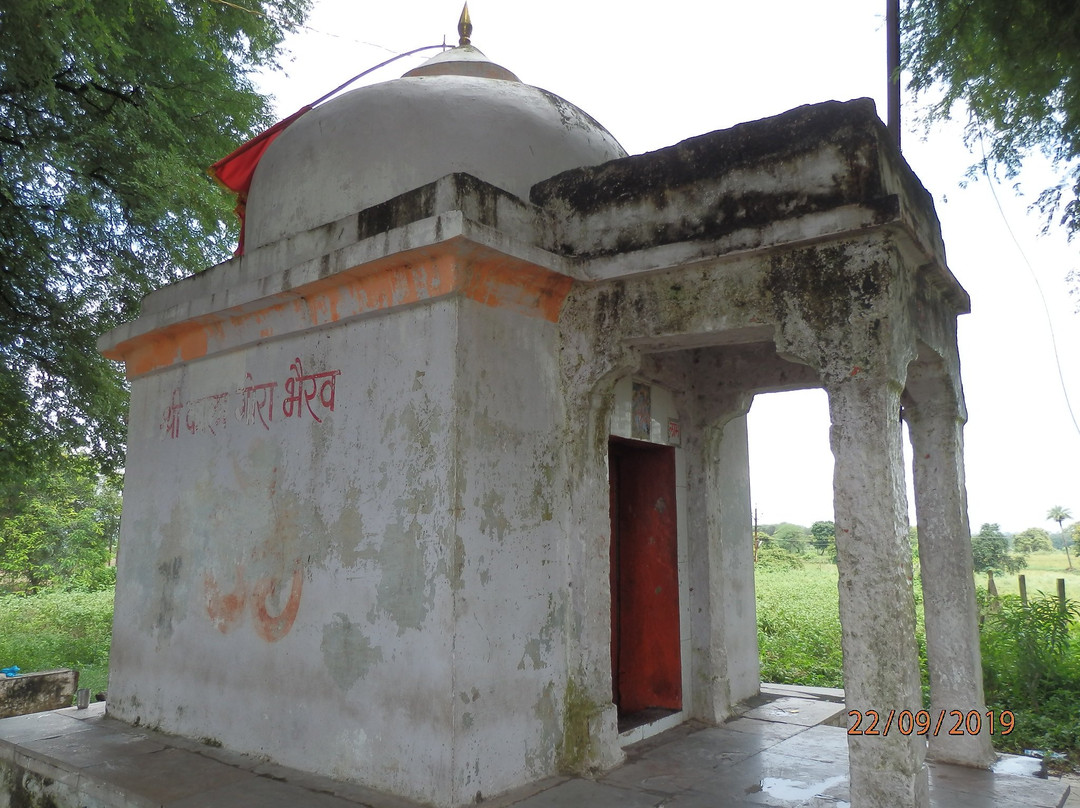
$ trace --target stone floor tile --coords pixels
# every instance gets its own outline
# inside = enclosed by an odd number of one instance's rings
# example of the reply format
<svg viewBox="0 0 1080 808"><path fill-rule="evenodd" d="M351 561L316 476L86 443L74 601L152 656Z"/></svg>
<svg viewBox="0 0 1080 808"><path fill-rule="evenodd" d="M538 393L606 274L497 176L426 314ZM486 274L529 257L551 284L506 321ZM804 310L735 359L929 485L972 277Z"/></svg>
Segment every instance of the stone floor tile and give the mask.
<svg viewBox="0 0 1080 808"><path fill-rule="evenodd" d="M100 708L74 716L67 710L0 720L0 761L19 759L41 786L47 780L58 805L92 808L272 808L285 804L299 808L420 808L412 802L353 784L339 782L144 729L134 728L104 716ZM829 726L807 727L802 724L743 717L716 728L693 722L627 748L627 762L598 781L555 777L484 802L492 808L690 808L849 808L845 729ZM1061 808L1068 782L930 763L932 808Z"/></svg>
<svg viewBox="0 0 1080 808"><path fill-rule="evenodd" d="M780 698L770 699L765 703L752 708L743 714L743 718L753 718L770 721L808 726L814 726L833 719L837 716L847 712L845 705L841 703L785 696Z"/></svg>
<svg viewBox="0 0 1080 808"><path fill-rule="evenodd" d="M841 764L846 767L848 763L848 740L847 731L843 728L821 725L807 729L770 747L771 751L800 759L807 759Z"/></svg>
<svg viewBox="0 0 1080 808"><path fill-rule="evenodd" d="M603 784L629 789L633 789L666 794L673 794L685 791L697 785L707 778L711 771L709 767L679 762L670 758L659 760L649 757L625 764L615 769L600 779Z"/></svg>
<svg viewBox="0 0 1080 808"><path fill-rule="evenodd" d="M999 795L994 795L983 793L972 793L956 791L941 787L931 789L931 808L1042 808L1050 803L1035 803L1029 802L1022 796L1015 798ZM1053 808L1060 808L1060 801L1053 803Z"/></svg>
<svg viewBox="0 0 1080 808"><path fill-rule="evenodd" d="M835 763L795 758L767 750L735 766L714 770L713 774L692 790L706 793L723 794L753 805L816 808L820 804L835 807L849 798L848 778L845 769Z"/></svg>
<svg viewBox="0 0 1080 808"><path fill-rule="evenodd" d="M86 709L80 710L75 707L64 708L53 712L59 715L80 720L91 720L104 718L106 714L106 702L91 702Z"/></svg>
<svg viewBox="0 0 1080 808"><path fill-rule="evenodd" d="M760 808L751 804L738 799L739 795L715 793L704 793L697 791L689 791L674 795L668 800L663 803L663 808Z"/></svg>
<svg viewBox="0 0 1080 808"><path fill-rule="evenodd" d="M588 780L574 779L540 793L530 798L514 804L514 808L655 808L666 804L666 796L619 788Z"/></svg>
<svg viewBox="0 0 1080 808"><path fill-rule="evenodd" d="M332 795L315 792L292 784L279 782L265 777L257 777L195 794L167 803L168 808L264 808L358 808L356 802L344 800Z"/></svg>
<svg viewBox="0 0 1080 808"><path fill-rule="evenodd" d="M17 745L29 741L59 736L73 732L85 731L91 728L83 722L74 720L60 711L36 713L0 719L0 738L2 742L11 745Z"/></svg>
<svg viewBox="0 0 1080 808"><path fill-rule="evenodd" d="M93 731L68 734L63 736L26 742L19 746L19 752L27 756L79 769L102 764L124 757L130 757L162 751L167 747L160 738L154 738L147 734L136 732L113 732Z"/></svg>
<svg viewBox="0 0 1080 808"><path fill-rule="evenodd" d="M1041 778L995 774L991 771L947 764L929 763L931 792L967 794L983 798L984 802L973 801L972 806L1005 804L1008 800L1033 808L1059 808L1063 790L1060 782Z"/></svg>
<svg viewBox="0 0 1080 808"><path fill-rule="evenodd" d="M769 741L772 745L806 730L808 728L799 724L780 723L772 721L742 717L728 721L722 725L722 729L759 736Z"/></svg>
<svg viewBox="0 0 1080 808"><path fill-rule="evenodd" d="M739 732L720 727L704 729L689 736L672 741L647 752L645 757L649 761L657 763L675 763L682 769L696 770L703 775L713 768L738 764L750 757L775 745L776 741L764 735Z"/></svg>
<svg viewBox="0 0 1080 808"><path fill-rule="evenodd" d="M845 699L844 689L823 687L766 683L762 683L760 690L762 694L773 694L783 696L793 696L805 698L812 696L822 700L834 701L843 704Z"/></svg>
<svg viewBox="0 0 1080 808"><path fill-rule="evenodd" d="M249 768L253 773L262 778L315 792L327 794L352 804L358 804L372 808L416 808L416 803L407 799L384 793L359 784L336 780L312 773L290 768L266 761L257 761Z"/></svg>
<svg viewBox="0 0 1080 808"><path fill-rule="evenodd" d="M185 750L168 748L163 751L131 757L127 756L83 769L79 787L93 798L104 799L121 793L131 806L162 806L196 794L242 781L253 781L257 777L249 771L235 768Z"/></svg>
<svg viewBox="0 0 1080 808"><path fill-rule="evenodd" d="M544 779L490 798L485 796L484 803L485 808L509 808L509 806L515 806L529 798L569 781L569 777L561 775ZM383 805L373 805L373 808L383 808Z"/></svg>

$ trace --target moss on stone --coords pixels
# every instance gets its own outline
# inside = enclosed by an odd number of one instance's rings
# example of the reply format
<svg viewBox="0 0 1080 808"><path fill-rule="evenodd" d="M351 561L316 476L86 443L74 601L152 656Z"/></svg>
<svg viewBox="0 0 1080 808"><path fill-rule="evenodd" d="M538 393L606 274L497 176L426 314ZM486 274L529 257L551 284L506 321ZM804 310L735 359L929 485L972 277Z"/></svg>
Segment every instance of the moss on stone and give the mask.
<svg viewBox="0 0 1080 808"><path fill-rule="evenodd" d="M603 706L589 698L585 689L571 677L567 681L564 697L563 710L563 737L557 751L557 765L560 772L568 774L583 774L588 770L590 761L595 757L595 740L592 734L593 721L602 714Z"/></svg>

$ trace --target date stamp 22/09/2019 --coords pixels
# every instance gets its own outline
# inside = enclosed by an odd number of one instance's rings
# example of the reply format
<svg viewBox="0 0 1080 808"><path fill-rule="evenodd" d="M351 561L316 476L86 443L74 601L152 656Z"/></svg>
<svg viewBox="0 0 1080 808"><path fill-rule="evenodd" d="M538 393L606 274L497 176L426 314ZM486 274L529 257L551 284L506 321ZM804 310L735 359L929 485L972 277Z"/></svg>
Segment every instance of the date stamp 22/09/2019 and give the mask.
<svg viewBox="0 0 1080 808"><path fill-rule="evenodd" d="M1007 710L999 711L988 710L984 712L975 711L947 710L941 709L935 717L930 711L891 710L887 713L871 710L848 710L849 724L847 735L886 736L891 730L906 736L913 734L936 737L943 732L947 735L977 735L985 728L992 734L998 729L1001 735L1009 735L1015 727L1015 718L1012 712Z"/></svg>

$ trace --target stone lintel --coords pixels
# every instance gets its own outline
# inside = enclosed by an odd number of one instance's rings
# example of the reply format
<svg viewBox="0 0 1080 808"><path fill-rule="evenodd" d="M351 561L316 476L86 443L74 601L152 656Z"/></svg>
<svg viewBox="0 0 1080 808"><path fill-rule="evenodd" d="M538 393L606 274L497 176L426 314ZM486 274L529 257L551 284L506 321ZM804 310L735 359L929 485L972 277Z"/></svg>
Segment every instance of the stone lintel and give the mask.
<svg viewBox="0 0 1080 808"><path fill-rule="evenodd" d="M807 105L774 117L702 135L654 152L562 173L533 187L530 201L550 212L556 221L549 249L586 261L590 278L606 278L626 274L628 253L646 270L835 237L870 228L888 227L897 232L912 264L932 264L963 307L967 297L946 268L943 244L931 197L891 143L870 99Z"/></svg>

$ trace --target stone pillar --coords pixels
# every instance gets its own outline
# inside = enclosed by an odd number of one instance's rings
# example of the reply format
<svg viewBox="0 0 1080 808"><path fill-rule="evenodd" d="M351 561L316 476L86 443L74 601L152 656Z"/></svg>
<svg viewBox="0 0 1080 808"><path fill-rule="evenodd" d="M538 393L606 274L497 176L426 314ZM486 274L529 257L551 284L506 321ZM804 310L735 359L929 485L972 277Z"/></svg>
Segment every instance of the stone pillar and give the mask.
<svg viewBox="0 0 1080 808"><path fill-rule="evenodd" d="M688 470L688 521L691 624L692 696L689 705L692 717L715 724L731 716L734 705L759 693L760 678L751 531L747 435L745 415L750 395L726 402L713 402L712 411L721 413L696 424L684 440Z"/></svg>
<svg viewBox="0 0 1080 808"><path fill-rule="evenodd" d="M834 498L846 702L849 710L874 711L880 716L875 735L852 735L848 738L852 805L861 808L927 808L929 801L924 738L896 731L896 716L906 709L915 712L922 707L911 576L911 562L906 533L907 513L901 444L900 393L902 387L888 370L891 363L882 348L879 355L843 374L826 374L825 385L829 398L832 449L835 457ZM869 720L863 718L859 730L869 730ZM892 732L883 731L890 720Z"/></svg>
<svg viewBox="0 0 1080 808"><path fill-rule="evenodd" d="M946 711L945 723L951 728L956 722L950 711L975 712L981 716L982 731L978 734L950 735L944 731L929 737L929 756L935 760L985 768L995 761L984 702L977 613L963 465L962 414L950 396L941 395L905 406L905 417L909 425L914 458L913 467L932 715Z"/></svg>

